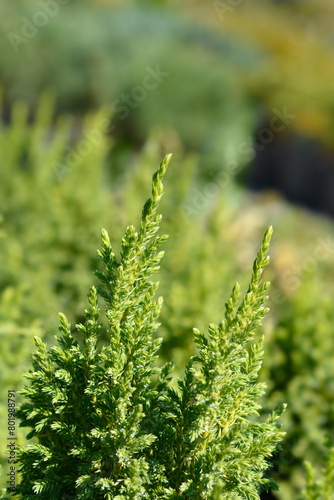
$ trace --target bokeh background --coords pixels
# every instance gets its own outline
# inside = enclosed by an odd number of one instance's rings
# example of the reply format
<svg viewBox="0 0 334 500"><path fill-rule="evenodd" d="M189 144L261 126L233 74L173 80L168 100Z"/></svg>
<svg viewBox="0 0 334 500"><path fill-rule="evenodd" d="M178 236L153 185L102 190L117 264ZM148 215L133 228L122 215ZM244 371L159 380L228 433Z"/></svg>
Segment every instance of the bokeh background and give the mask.
<svg viewBox="0 0 334 500"><path fill-rule="evenodd" d="M161 360L175 359L177 376L193 352L192 327L205 331L209 322L221 320L230 289L237 279L245 291L259 242L268 225L274 225L271 261L266 277L272 281L269 303L271 310L261 330L266 334L266 355L261 377L269 383L264 412L285 401L289 405L281 421L287 434L281 449L273 459L269 474L279 482L280 492L263 493L262 499L296 500L305 484L303 461L307 459L320 469L324 460L326 434L334 438L334 149L334 5L332 0L182 0L121 0L0 0L0 82L2 99L0 122L0 373L2 389L0 403L2 486L6 480L7 390L23 388L22 373L29 369L34 335L40 335L51 346L57 330L59 310L67 314L73 326L82 319L89 286L97 281L92 272L100 265L96 256L102 226L108 229L116 250L127 223L138 223L142 206L149 194L151 176L165 152L173 152L173 159L165 183L166 191L161 208L163 215L162 230L170 235L158 279L164 300L159 334L165 338ZM25 431L17 428L18 443L25 442Z"/></svg>

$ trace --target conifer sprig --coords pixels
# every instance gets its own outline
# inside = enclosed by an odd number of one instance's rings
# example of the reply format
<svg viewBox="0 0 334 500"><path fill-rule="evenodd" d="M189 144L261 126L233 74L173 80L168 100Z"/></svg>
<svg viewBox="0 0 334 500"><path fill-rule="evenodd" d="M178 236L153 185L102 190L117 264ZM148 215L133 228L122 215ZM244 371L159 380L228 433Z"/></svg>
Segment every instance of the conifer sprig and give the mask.
<svg viewBox="0 0 334 500"><path fill-rule="evenodd" d="M167 236L156 236L161 216L156 213L163 191L162 183L171 155L167 155L153 178L151 198L144 205L139 233L132 226L128 227L122 241L121 260L117 260L113 252L107 230L102 230L102 250L98 252L105 266L105 271L96 273L103 286L98 290L107 302L106 313L110 327L110 343L98 351L97 343L101 326L99 322L100 311L98 307L96 289L92 286L89 296L89 308L85 312L85 323L76 326L83 338L83 349L73 337L65 315L60 315L60 335L57 339L58 345L47 352L46 344L36 337L35 341L38 351L33 356L33 369L25 375L32 383L22 391L29 402L22 405L18 413L22 426L33 427L28 437L36 436L39 442L20 450L22 481L16 492L24 498L48 498L61 499L64 494L78 498L146 498L144 484L148 479L147 474L148 466L142 451L150 445L156 437L142 431L140 424L156 392L149 387L152 377L157 371L153 366L161 340L153 339L152 334L158 327L157 320L162 303L162 299L152 300L158 285L150 282L151 275L156 271L163 252L156 251Z"/></svg>
<svg viewBox="0 0 334 500"><path fill-rule="evenodd" d="M260 406L258 401L264 392L264 385L256 382L263 357L263 338L253 344L254 332L267 311L264 305L268 284L261 281L262 272L269 260L267 254L272 229L267 230L254 264L250 286L239 306L240 290L236 284L227 303L223 321L218 325L210 324L207 336L195 329L195 340L198 352L190 360L183 380L178 380L178 390L170 387L172 362L161 369L156 368L157 352L162 340L154 338L162 300L154 298L158 284L151 282L151 275L157 271L163 253L158 248L167 238L157 234L161 217L157 210L163 191L162 181L170 158L168 154L153 177L152 194L143 207L139 232L131 225L125 230L119 261L115 256L106 230L102 230L102 249L98 252L105 269L96 273L101 283L100 289L90 288L84 324L75 325L82 342L77 341L65 316L61 314L57 345L48 350L46 344L35 336L37 351L32 357L33 367L25 376L31 383L22 390L27 400L17 412L22 425L32 429L28 436L38 441L18 451L22 480L16 492L22 500L41 499L59 500L64 498L122 500L148 499L173 500L259 499L260 487L274 485L262 476L268 465L267 460L282 437L276 422L283 408L279 409L262 422L258 421ZM105 299L109 341L101 347L97 347L101 329L98 293Z"/></svg>
<svg viewBox="0 0 334 500"><path fill-rule="evenodd" d="M195 329L195 338L198 354L192 358L187 368L184 380L179 382L180 393L169 390L170 401L165 405L165 418L171 423L160 437L160 441L171 443L167 451L170 477L178 496L187 499L249 498L258 499L261 487L277 486L264 478L263 473L268 467L267 459L271 456L283 435L276 423L285 406L282 406L262 423L255 421L261 407L258 402L265 391L265 384L256 382L263 357L263 338L251 345L255 330L268 310L264 305L269 284L261 281L262 272L269 261L267 253L272 232L271 226L265 235L255 262L249 288L239 307L240 289L237 283L226 306L224 320L218 325L210 324L208 337Z"/></svg>

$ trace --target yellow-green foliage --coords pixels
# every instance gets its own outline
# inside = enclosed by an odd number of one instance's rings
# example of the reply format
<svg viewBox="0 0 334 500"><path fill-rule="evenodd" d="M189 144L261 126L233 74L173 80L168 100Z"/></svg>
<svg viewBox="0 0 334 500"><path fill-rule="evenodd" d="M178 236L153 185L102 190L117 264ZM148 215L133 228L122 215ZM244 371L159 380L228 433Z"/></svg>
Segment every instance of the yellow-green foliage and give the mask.
<svg viewBox="0 0 334 500"><path fill-rule="evenodd" d="M98 240L94 227L96 219L107 225L111 212L104 212L108 197L107 189L103 189L104 181L103 161L106 151L106 141L101 134L99 143L90 145L89 138L107 116L104 111L88 116L83 124L77 127L77 133L83 128L89 135L80 139L85 143L87 154L79 154L77 164L68 162L69 147L75 149L80 146L80 141L71 143L71 136L75 131L73 121L66 117L53 121L53 101L51 95L45 95L41 101L33 124L28 122L28 107L23 103L17 103L12 110L9 127L1 123L0 135L2 196L0 200L1 231L0 236L0 332L1 384L4 389L1 393L0 422L1 428L6 428L7 390L19 388L22 384L21 370L29 361L33 335L54 332L56 325L55 316L62 307L67 310L71 319L78 319L80 307L85 297L85 287L89 282L91 273L97 262L86 250L93 252ZM6 433L1 433L0 459L4 464L4 457ZM22 439L22 432L19 432L19 443Z"/></svg>
<svg viewBox="0 0 334 500"><path fill-rule="evenodd" d="M170 193L162 202L164 217L161 230L170 234L160 272L161 291L165 299L161 314L161 334L164 338L163 360L175 359L178 374L193 352L192 326L205 330L209 321L219 322L220 305L227 297L237 274L245 290L247 270L255 255L257 242L264 227L272 223L276 226L270 277L274 284L271 294L271 321L265 325L269 333L263 378L271 380L269 388L272 405L287 400L289 406L283 418L287 432L287 446L275 460L282 478L281 499L294 500L301 485L301 462L305 457L316 464L322 451L320 431L333 432L332 393L332 317L329 298L318 298L325 293L332 293L333 261L331 250L331 223L289 208L282 202L249 195L236 187L231 176L222 186L217 177L204 184L199 180L196 155L184 155L175 134L153 134L139 154L129 152L122 172L114 166L121 164L122 154L116 149L108 161L108 139L101 140L72 168L67 169L66 157L69 145L75 152L83 137L79 130L94 131L108 115L104 110L86 118L86 124L73 126L67 117L54 121L50 95L42 100L35 123L27 125L25 105L16 104L9 125L1 127L0 138L2 156L1 238L0 281L2 293L1 320L1 343L18 346L16 366L27 364L26 354L31 348L31 336L22 332L33 332L38 328L45 339L55 332L57 313L62 309L73 323L82 321L82 310L93 269L98 265L93 253L100 239L95 225L107 227L117 242L121 237L123 228L137 216L151 174L150 167L168 147L176 150L174 165L169 174ZM309 257L314 257L319 238L330 239L327 256L313 265L314 280L307 276ZM19 373L7 365L4 348L0 352L3 378L10 387L19 387ZM306 359L314 364L314 373L307 372ZM218 191L206 189L216 179ZM285 272L290 272L290 279L285 279ZM0 415L5 416L3 405Z"/></svg>
<svg viewBox="0 0 334 500"><path fill-rule="evenodd" d="M334 449L332 440L328 438L327 443L326 465L324 469L322 469L321 474L317 473L311 463L307 461L305 464L307 478L306 481L306 487L303 491L303 495L301 500L334 500Z"/></svg>
<svg viewBox="0 0 334 500"><path fill-rule="evenodd" d="M23 103L16 103L12 111L9 126L1 125L0 136L2 187L2 197L0 201L1 227L1 239L0 284L2 289L19 287L23 291L18 300L23 325L37 318L49 319L41 325L48 331L55 327L51 316L59 311L60 304L72 310L72 317L76 317L83 297L82 293L89 275L95 264L89 253L97 239L94 228L96 219L107 225L113 214L105 210L109 194L105 186L104 158L106 153L106 140L101 131L101 124L108 117L104 111L86 117L85 121L74 128L74 121L65 116L60 116L54 123L52 98L46 94L40 102L33 124L28 122L28 107ZM86 131L79 141L71 139L80 134L82 129Z"/></svg>
<svg viewBox="0 0 334 500"><path fill-rule="evenodd" d="M48 338L56 330L55 317L62 308L74 324L82 319L82 307L91 273L98 263L93 253L99 236L94 227L97 223L113 229L113 234L120 237L121 229L139 209L145 182L151 174L147 166L160 155L158 143L153 137L133 166L128 166L120 180L106 168L107 140L95 141L88 154L80 154L80 144L90 145L87 135L94 139L107 117L104 110L87 117L83 124L76 124L64 115L54 120L52 95L45 95L41 101L33 123L28 122L28 107L23 103L17 103L12 110L9 125L1 125L0 142L3 160L2 175L4 197L0 201L2 223L1 228L1 241L0 280L2 293L1 330L5 332L0 341L7 347L1 353L2 379L8 387L15 388L22 384L19 367L27 363L31 336L20 332L36 332L36 327ZM196 217L184 218L179 206L189 197L187 203L192 204L191 192L196 174L196 156L182 160L182 151L171 174L172 194L165 204L166 222L165 229L176 235L169 242L169 254L163 267L164 291L169 291L162 317L163 323L162 333L166 341L163 355L165 359L176 358L177 372L193 352L191 338L193 325L205 329L208 317L218 320L219 306L226 296L227 288L232 285L233 269L228 263L234 252L232 245L227 246L219 239L221 218L209 228L206 221L205 210L199 210ZM220 261L221 278L225 285L226 293L221 290L221 280L216 288L210 288L210 283L217 271L210 264L210 255L216 248L215 258ZM191 253L203 264L200 269L193 266L187 255ZM12 360L6 356L7 349L15 353L17 369L13 369ZM184 287L189 287L189 304L184 303ZM170 284L170 274L178 275L179 279ZM2 406L1 418L5 419L6 406ZM74 152L79 155L78 162L72 162ZM23 340L19 350L15 349L19 339ZM81 136L82 129L87 132ZM204 272L205 279L199 275Z"/></svg>
<svg viewBox="0 0 334 500"><path fill-rule="evenodd" d="M306 458L316 464L320 463L324 451L323 440L323 432L329 432L334 438L334 363L333 324L334 320L332 300L315 281L309 278L304 281L295 297L280 309L280 315L274 329L270 334L263 376L267 378L271 377L272 382L269 392L268 404L271 405L285 397L289 404L289 409L282 419L287 434L282 454L275 461L281 485L280 499L295 498L302 484L302 463Z"/></svg>
<svg viewBox="0 0 334 500"><path fill-rule="evenodd" d="M260 489L278 488L276 484L265 477L269 459L284 436L276 422L284 409L283 405L263 420L258 419L261 406L258 400L265 392L265 384L258 382L258 373L262 363L264 338L254 342L255 332L268 310L265 306L269 282L262 282L262 272L269 262L267 254L272 233L271 226L266 232L253 265L253 271L247 292L241 300L240 286L236 284L225 307L225 314L219 324L210 323L207 336L194 328L197 353L186 366L184 379L178 379L178 391L170 387L172 364L168 363L161 369L154 367L162 339L155 337L162 300L154 298L159 284L150 281L152 274L158 271L161 258L160 246L168 236L157 234L162 216L156 213L163 193L162 183L171 155L166 155L152 179L152 195L144 205L138 232L133 225L127 227L122 240L120 257L115 256L107 230L102 230L102 247L98 254L103 262L103 270L96 271L101 287L91 287L84 322L76 325L76 330L80 335L80 343L73 338L66 316L61 314L57 345L49 350L39 337L34 338L37 350L32 357L33 369L24 375L31 382L20 392L27 398L16 413L23 427L32 428L26 438L36 437L37 442L18 448L18 459L21 482L16 486L15 493L21 500L74 498L81 499L104 499L189 500L246 499L260 500ZM107 327L104 337L108 340L98 349L98 342L102 328L97 293L105 300Z"/></svg>
<svg viewBox="0 0 334 500"><path fill-rule="evenodd" d="M22 386L22 370L25 371L29 368L31 348L34 336L43 334L36 322L26 326L27 327L18 326L20 322L20 312L17 306L19 300L20 290L8 289L2 295L0 299L0 379L2 389L0 395L0 467L4 466L0 476L0 489L5 486L8 479L7 474L9 472L8 463L8 457L6 453L8 441L8 434L6 431L8 426L7 403L8 391L13 390L16 392L16 404L22 403L22 398L17 392ZM22 444L25 442L25 434L23 430L18 428L18 423L16 420L16 430L15 435L17 439L16 444Z"/></svg>

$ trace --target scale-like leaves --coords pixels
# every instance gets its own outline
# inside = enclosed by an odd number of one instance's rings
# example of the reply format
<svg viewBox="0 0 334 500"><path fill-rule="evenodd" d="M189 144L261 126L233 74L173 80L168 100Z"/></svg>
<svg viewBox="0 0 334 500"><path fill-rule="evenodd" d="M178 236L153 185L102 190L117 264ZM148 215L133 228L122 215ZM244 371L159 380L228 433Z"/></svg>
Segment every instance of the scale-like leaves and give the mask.
<svg viewBox="0 0 334 500"><path fill-rule="evenodd" d="M37 352L32 356L33 369L24 376L31 382L22 391L27 400L18 410L21 426L30 427L29 437L35 437L37 443L19 449L21 480L15 493L23 500L75 498L82 499L213 499L258 499L261 487L276 486L264 477L268 461L282 437L276 422L283 407L264 419L259 419L259 400L266 388L257 381L263 357L263 338L254 342L255 330L268 310L264 307L268 285L260 280L268 260L267 254L272 229L267 230L254 265L249 289L239 305L240 294L239 285L235 286L227 303L223 321L218 325L210 324L208 336L195 329L196 355L192 357L176 390L171 385L172 363L157 369L157 352L162 340L155 337L162 300L154 298L159 284L151 282L151 277L158 269L163 253L159 250L167 235L157 235L161 218L157 210L163 191L162 181L170 159L168 154L153 177L151 198L144 204L139 231L132 226L127 228L123 237L119 260L114 254L107 230L102 230L102 247L98 254L105 268L96 272L101 284L98 289L90 288L84 322L73 331L65 316L61 315L57 345L48 350L46 344L36 337ZM101 330L98 294L105 300L108 325L108 343L99 344Z"/></svg>

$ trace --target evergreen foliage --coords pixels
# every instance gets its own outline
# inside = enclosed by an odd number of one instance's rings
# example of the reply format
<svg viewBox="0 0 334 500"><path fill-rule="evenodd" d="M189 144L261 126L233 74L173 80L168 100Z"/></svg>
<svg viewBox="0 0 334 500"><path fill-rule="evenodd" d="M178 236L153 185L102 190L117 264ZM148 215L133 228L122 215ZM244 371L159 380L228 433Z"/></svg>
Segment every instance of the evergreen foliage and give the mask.
<svg viewBox="0 0 334 500"><path fill-rule="evenodd" d="M10 112L10 125L0 124L0 145L2 158L1 179L3 195L0 200L0 214L1 232L0 289L16 296L17 311L10 313L15 315L18 325L24 327L39 318L45 331L55 331L58 323L50 319L69 304L72 320L76 321L81 313L91 275L99 260L91 257L98 243L93 229L97 221L102 227L109 222L111 214L105 215L109 194L105 187L105 159L108 148L108 142L101 129L101 123L109 120L108 112L104 109L86 116L80 124L65 114L55 119L54 95L44 92L35 111L35 121L30 124L28 104L17 101Z"/></svg>
<svg viewBox="0 0 334 500"><path fill-rule="evenodd" d="M147 166L161 156L159 140L152 136L136 159L128 158L122 162L122 174L116 176L117 153L112 159L112 167L108 172L108 140L101 134L101 141L94 140L101 123L107 119L108 113L104 110L86 116L81 124L64 115L55 119L54 98L49 92L41 97L34 121L30 123L28 106L22 102L16 102L9 117L9 124L0 126L0 145L2 156L1 178L3 195L0 200L0 343L4 346L0 351L0 379L3 387L18 389L22 384L21 373L26 370L29 359L31 337L36 334L52 345L57 325L57 311L64 310L71 323L83 322L83 312L92 272L98 266L98 258L93 256L99 240L95 227L108 227L113 220L115 240L121 239L121 228L134 218L141 204L140 194L151 174ZM198 231L197 220L187 221L180 215L179 206L195 179L196 158L184 157L181 150L171 180L175 187L165 207L165 230L176 234L161 271L162 281L167 283L176 270L183 273L162 291L171 298L162 314L163 327L161 333L165 340L161 362L172 357L180 370L191 353L191 329L193 320L202 327L218 310L223 291L219 295L207 283L206 288L210 295L203 302L203 293L198 284L198 267L190 265L185 249L197 260L202 259L201 272L206 273L206 281L215 274L211 268L209 258L203 261L204 253L210 257L213 239L207 230ZM228 288L235 273L231 265L232 245L222 244L216 255L222 280ZM5 427L7 416L6 393L2 391L0 399L0 426ZM3 433L0 438L0 459L6 473L7 466L5 437ZM68 158L81 150L80 145L86 145L87 154L82 154L74 164ZM183 286L190 287L189 306L183 300ZM18 433L18 440L22 443L22 428ZM203 246L203 238L207 239L208 245Z"/></svg>
<svg viewBox="0 0 334 500"><path fill-rule="evenodd" d="M13 318L9 319L10 309L16 298L8 289L0 299L0 343L1 347L0 360L0 377L2 389L0 393L0 427L2 431L0 434L0 489L5 486L8 479L7 474L9 470L8 456L6 455L8 440L8 434L5 430L8 425L8 390L14 390L16 395L15 399L16 405L22 403L23 397L18 394L18 390L22 387L22 373L29 369L31 364L30 360L31 348L34 336L43 334L37 324L25 328L19 327L17 321ZM15 435L17 444L25 444L25 432L16 425ZM3 498L0 493L0 498Z"/></svg>
<svg viewBox="0 0 334 500"><path fill-rule="evenodd" d="M327 447L326 465L318 479L316 477L316 473L310 462L305 462L306 474L306 487L304 491L301 500L334 500L334 449L332 440L329 438L326 443Z"/></svg>
<svg viewBox="0 0 334 500"><path fill-rule="evenodd" d="M98 244L95 228L97 222L101 226L107 225L113 216L108 192L105 186L105 163L108 141L98 129L102 121L107 120L108 114L104 109L85 117L81 123L65 115L55 118L54 97L51 93L43 93L31 124L29 105L23 102L16 102L8 117L10 124L0 123L1 175L0 228L0 379L3 390L0 395L0 426L5 429L7 420L7 389L18 390L22 385L21 373L27 370L30 363L31 344L34 334L50 339L50 332L55 333L57 326L57 311L65 309L71 321L80 322L92 271L97 267L98 259L93 254ZM4 484L9 467L5 453L7 433L0 433L0 461L4 468ZM17 429L17 443L24 443L23 429ZM21 399L16 391L18 404Z"/></svg>
<svg viewBox="0 0 334 500"><path fill-rule="evenodd" d="M331 297L327 296L323 288L310 277L302 283L296 295L280 309L276 327L269 337L262 376L271 381L267 394L265 405L273 406L284 397L288 404L288 409L282 417L282 424L286 432L285 445L286 450L278 464L278 473L280 480L280 498L295 497L302 481L302 465L305 459L315 464L321 463L324 452L323 434L327 433L334 439L334 400L333 383L334 377L333 310Z"/></svg>
<svg viewBox="0 0 334 500"><path fill-rule="evenodd" d="M264 477L268 461L284 434L278 430L277 420L284 407L272 413L262 422L258 421L260 406L258 401L264 392L264 384L257 382L263 356L263 338L253 343L254 333L267 311L264 305L268 283L262 283L261 275L269 260L267 253L272 230L266 232L256 259L249 287L239 306L240 292L237 284L227 304L224 319L218 325L210 324L208 337L195 329L196 352L187 365L184 379L178 381L178 391L170 386L171 362L161 368L156 367L157 352L162 340L154 338L162 299L153 299L159 284L151 282L151 275L157 271L163 254L158 248L166 239L166 235L157 235L161 216L156 213L163 191L162 181L170 158L168 154L153 177L151 198L144 205L139 232L129 225L122 240L120 260L116 259L107 232L102 231L102 249L98 253L104 264L104 272L96 271L102 286L98 290L91 288L84 323L75 327L82 336L81 341L75 340L66 317L61 313L57 345L48 350L41 338L35 337L37 351L32 357L33 369L24 375L31 382L21 391L27 400L18 410L21 426L33 429L27 436L36 442L18 450L22 479L15 492L23 500L72 498L85 499L164 499L258 499L260 488L276 485ZM105 299L109 341L99 348L98 341L102 328L97 297L98 293Z"/></svg>
<svg viewBox="0 0 334 500"><path fill-rule="evenodd" d="M172 192L163 201L164 217L161 230L172 235L160 271L160 292L164 297L159 333L165 339L160 350L159 365L173 358L176 375L181 376L186 362L193 352L192 325L203 330L210 320L218 323L220 306L237 273L244 288L249 262L253 257L261 228L274 220L279 241L274 244L270 278L273 282L271 322L267 322L266 343L262 380L270 381L268 395L263 401L264 407L273 408L281 401L287 401L288 407L282 419L286 435L284 448L274 460L280 484L279 499L293 500L297 497L302 479L302 461L306 458L316 465L323 455L322 436L324 431L333 433L333 357L331 296L334 292L330 234L332 230L329 222L281 203L264 202L236 189L233 183L221 188L223 196L210 197L196 175L197 163L195 155L184 155L176 135L153 133L140 153L113 151L110 170L106 161L107 145L105 138L59 179L54 169L54 161L64 165L68 149L76 151L83 137L64 116L55 122L51 96L43 95L33 124L28 121L28 108L22 103L15 104L8 124L0 129L0 141L3 161L1 169L2 182L0 246L0 343L0 379L4 387L19 389L22 384L21 373L27 369L32 335L39 335L52 346L58 310L63 310L72 324L82 322L86 291L91 282L91 274L99 262L93 254L98 244L97 227L109 227L112 220L115 249L119 252L122 229L135 218L141 203L141 194L151 175L149 165L154 164L168 147L176 149L175 167L169 173ZM320 239L328 245L328 259L318 264L315 278L300 276L301 287L293 293L289 288L290 281L284 279L285 272L301 268L308 257L314 255L315 243ZM84 119L83 128L88 132L95 129L105 115L102 110ZM6 393L2 392L0 403L0 425L4 428L6 420ZM4 466L4 479L8 465L4 452L6 435L2 434L0 440L0 459ZM102 328L100 342L107 340L107 328ZM18 429L18 442L23 444L23 429ZM182 217L186 205L188 217ZM114 175L117 164L120 172ZM102 314L101 323L107 324Z"/></svg>

